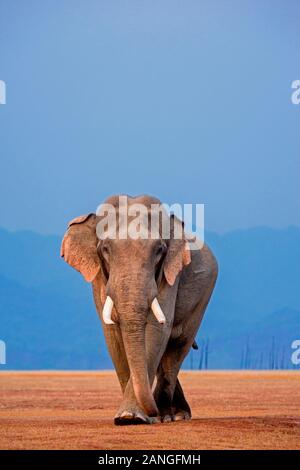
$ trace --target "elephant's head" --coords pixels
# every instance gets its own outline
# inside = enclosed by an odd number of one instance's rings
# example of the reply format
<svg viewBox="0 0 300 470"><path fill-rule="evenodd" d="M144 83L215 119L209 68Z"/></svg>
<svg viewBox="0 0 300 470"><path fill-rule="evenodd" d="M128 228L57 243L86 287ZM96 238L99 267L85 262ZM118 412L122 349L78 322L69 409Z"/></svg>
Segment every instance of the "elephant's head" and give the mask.
<svg viewBox="0 0 300 470"><path fill-rule="evenodd" d="M158 237L153 239L150 235L151 227L147 216L142 229L149 230L149 237L143 238L120 237L120 231L125 228L120 226L118 198L114 196L105 201L115 207L118 221L114 237L99 231L103 217L93 214L80 217L71 221L62 243L61 254L68 263L82 274L86 281L90 282L101 277L104 295L102 299L103 304L103 321L107 324L119 324L121 330L135 394L138 401L148 415L155 415L157 410L150 386L146 361L145 338L145 327L150 314L154 314L160 323L173 321L167 315L166 319L157 299L161 289L167 289L173 286L179 273L185 265L190 262L190 253L184 236L175 238L174 233L176 224L183 225L179 220L171 216L170 234L167 238L163 236L160 223ZM137 198L127 198L128 208L133 204L144 204L150 212L151 204L160 203L156 199L144 196ZM129 223L133 217L129 215ZM164 329L164 325L157 326Z"/></svg>

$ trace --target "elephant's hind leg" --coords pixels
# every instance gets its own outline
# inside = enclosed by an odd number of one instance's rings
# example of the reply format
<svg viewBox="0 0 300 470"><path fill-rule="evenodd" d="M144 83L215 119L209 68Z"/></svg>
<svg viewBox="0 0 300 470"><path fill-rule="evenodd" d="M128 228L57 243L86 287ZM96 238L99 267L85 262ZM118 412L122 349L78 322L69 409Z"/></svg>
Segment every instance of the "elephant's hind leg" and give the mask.
<svg viewBox="0 0 300 470"><path fill-rule="evenodd" d="M176 421L183 420L187 420L191 419L191 410L189 405L185 397L180 383L177 377L176 385L175 388L172 402L172 406L173 420Z"/></svg>
<svg viewBox="0 0 300 470"><path fill-rule="evenodd" d="M177 377L175 388L172 399L171 394L171 388L167 386L165 381L161 381L156 389L155 394L155 399L160 413L161 421L165 423L173 421L187 420L191 419L191 410L189 405L184 395L182 388Z"/></svg>
<svg viewBox="0 0 300 470"><path fill-rule="evenodd" d="M157 371L157 382L156 387L154 393L154 398L156 402L162 422L172 422L172 400L174 392L173 387L173 379L170 374L165 371L163 365L163 359Z"/></svg>
<svg viewBox="0 0 300 470"><path fill-rule="evenodd" d="M180 384L177 378L182 363L191 348L195 346L195 338L203 317L213 289L216 279L217 267L213 262L211 268L201 272L196 280L190 279L185 280L189 286L189 292L195 292L199 298L193 309L187 308L185 287L180 292L181 297L177 298L175 317L177 323L173 328L166 350L161 360L157 375L157 384L154 396L163 422L172 420L191 419L191 410L185 398Z"/></svg>
<svg viewBox="0 0 300 470"><path fill-rule="evenodd" d="M177 376L182 363L193 342L191 341L186 341L180 348L176 347L176 343L171 341L160 363L157 373L157 383L154 395L155 400L159 410L162 422L178 421L178 420L191 418L191 410L186 400L181 386Z"/></svg>

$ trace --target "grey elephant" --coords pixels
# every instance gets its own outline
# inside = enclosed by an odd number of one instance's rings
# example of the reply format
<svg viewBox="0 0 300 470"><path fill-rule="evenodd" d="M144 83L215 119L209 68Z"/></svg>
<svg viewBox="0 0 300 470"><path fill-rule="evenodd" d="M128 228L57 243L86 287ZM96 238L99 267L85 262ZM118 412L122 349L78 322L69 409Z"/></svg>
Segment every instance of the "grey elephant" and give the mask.
<svg viewBox="0 0 300 470"><path fill-rule="evenodd" d="M183 361L190 349L195 343L195 338L215 285L218 269L216 259L206 244L199 249L191 249L183 228L181 237L174 236L177 225L184 226L174 215L168 216L170 224L169 234L165 239L159 222L159 236L155 238L151 237L120 237L120 221L117 227L118 236L114 238L107 234L99 233L99 222L103 221L102 215L90 214L72 220L62 241L61 254L65 261L82 274L85 280L92 283L95 304L101 320L108 349L115 367L122 391L123 398L114 420L117 425L175 421L191 419L191 410L178 379L178 374ZM129 210L133 204L141 204L150 212L152 206L161 202L157 199L149 196L125 197ZM120 209L120 196L112 196L104 202L114 207L118 216ZM144 230L149 230L146 216ZM152 388L156 377L155 389Z"/></svg>

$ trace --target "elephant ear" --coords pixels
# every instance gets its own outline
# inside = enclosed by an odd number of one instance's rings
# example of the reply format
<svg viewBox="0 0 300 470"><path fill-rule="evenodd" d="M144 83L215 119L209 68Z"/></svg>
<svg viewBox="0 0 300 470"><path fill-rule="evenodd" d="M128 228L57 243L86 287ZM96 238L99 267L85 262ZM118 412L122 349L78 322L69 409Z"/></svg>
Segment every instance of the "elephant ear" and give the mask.
<svg viewBox="0 0 300 470"><path fill-rule="evenodd" d="M88 214L76 218L69 222L67 231L63 239L60 253L67 263L82 274L84 278L87 282L92 282L97 275L100 269L100 261L97 252L97 241L96 228L97 218L95 214Z"/></svg>
<svg viewBox="0 0 300 470"><path fill-rule="evenodd" d="M188 265L191 261L191 256L189 246L184 234L184 223L175 216L171 214L170 240L169 238L168 249L164 263L164 274L167 281L170 286L173 286L178 275L184 266Z"/></svg>

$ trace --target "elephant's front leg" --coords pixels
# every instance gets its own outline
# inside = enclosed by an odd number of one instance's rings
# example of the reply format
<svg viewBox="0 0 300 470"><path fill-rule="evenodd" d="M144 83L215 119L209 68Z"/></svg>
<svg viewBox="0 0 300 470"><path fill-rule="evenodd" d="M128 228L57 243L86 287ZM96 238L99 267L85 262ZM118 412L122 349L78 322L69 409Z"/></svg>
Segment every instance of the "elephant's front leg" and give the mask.
<svg viewBox="0 0 300 470"><path fill-rule="evenodd" d="M167 345L171 330L171 324L159 325L156 320L151 318L146 327L146 348L148 372L150 385L152 386L156 373L157 369ZM129 379L125 391L123 401L115 418L115 424L119 425L130 424L150 424L159 420L156 418L147 416L143 409L142 405L138 403L135 396L131 379Z"/></svg>
<svg viewBox="0 0 300 470"><path fill-rule="evenodd" d="M130 372L124 347L121 331L118 324L110 325L105 324L102 317L103 307L105 300L105 293L104 286L102 282L101 276L97 276L93 283L93 290L94 298L97 310L102 326L108 350L113 362L120 384L123 395L130 376Z"/></svg>
<svg viewBox="0 0 300 470"><path fill-rule="evenodd" d="M102 325L103 329L108 350L111 357L119 380L123 395L124 395L128 381L130 377L130 372L125 351L121 331L119 325L106 325L102 320Z"/></svg>

